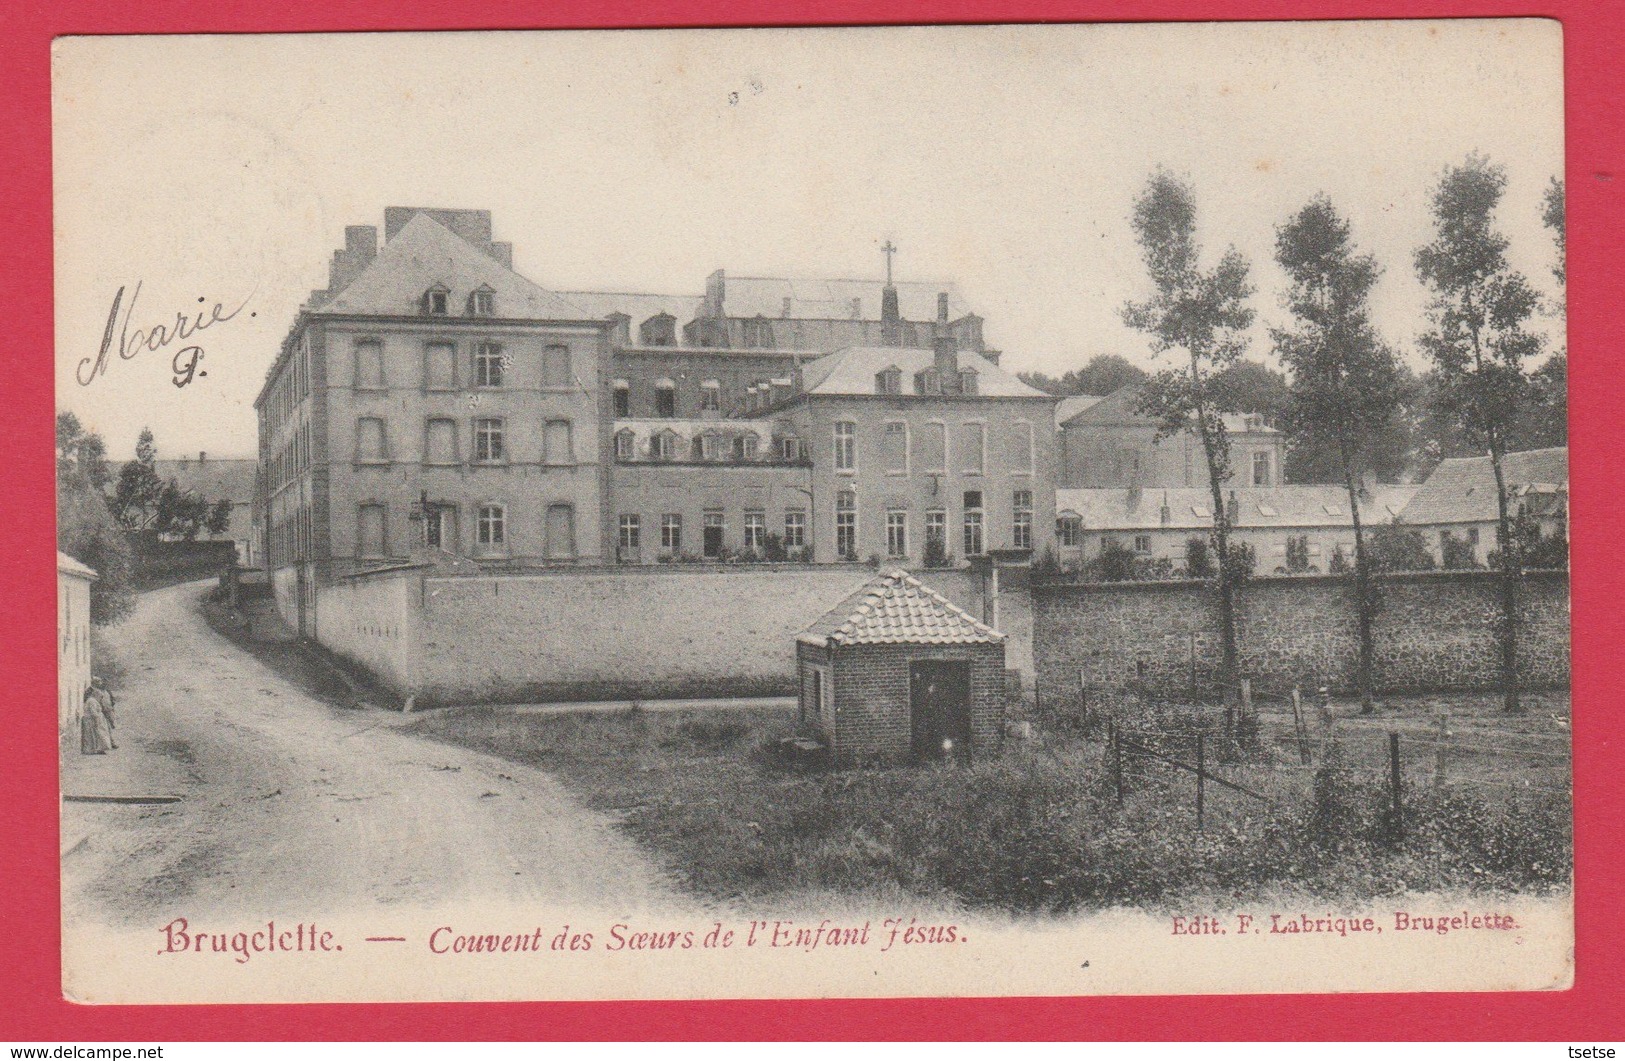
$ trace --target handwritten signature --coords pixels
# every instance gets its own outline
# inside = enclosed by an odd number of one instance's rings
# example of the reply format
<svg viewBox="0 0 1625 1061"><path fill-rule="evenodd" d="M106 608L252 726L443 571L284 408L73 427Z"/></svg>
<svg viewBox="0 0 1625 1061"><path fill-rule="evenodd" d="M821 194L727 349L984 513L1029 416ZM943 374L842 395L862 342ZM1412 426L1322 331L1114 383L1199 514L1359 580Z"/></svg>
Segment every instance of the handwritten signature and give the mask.
<svg viewBox="0 0 1625 1061"><path fill-rule="evenodd" d="M81 359L76 371L76 380L82 386L89 386L97 377L105 374L117 331L119 359L128 360L144 351L155 352L177 342L185 342L204 329L232 320L246 307L253 292L231 312L224 312L222 304L217 302L207 313L201 310L192 316L177 311L174 325L157 324L145 329L130 327L142 284L138 280L126 306L123 301L126 288L121 286L114 297L97 357ZM178 389L187 386L196 378L207 377L207 372L198 367L204 355L202 346L194 343L177 349L172 358L173 383ZM200 304L207 300L199 297Z"/></svg>

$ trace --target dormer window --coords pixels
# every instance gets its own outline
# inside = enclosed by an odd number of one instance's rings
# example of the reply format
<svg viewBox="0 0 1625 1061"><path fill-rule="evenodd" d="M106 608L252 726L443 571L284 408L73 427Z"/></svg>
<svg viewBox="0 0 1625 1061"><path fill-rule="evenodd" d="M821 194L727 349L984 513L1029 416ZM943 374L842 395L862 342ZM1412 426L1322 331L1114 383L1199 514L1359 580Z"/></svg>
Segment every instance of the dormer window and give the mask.
<svg viewBox="0 0 1625 1061"><path fill-rule="evenodd" d="M880 395L901 395L901 370L895 366L889 366L876 374L876 393Z"/></svg>
<svg viewBox="0 0 1625 1061"><path fill-rule="evenodd" d="M977 395L977 371L971 367L960 371L959 375L960 383L960 392L965 395Z"/></svg>
<svg viewBox="0 0 1625 1061"><path fill-rule="evenodd" d="M635 451L635 437L632 431L624 430L616 434L615 444L617 460L628 461L633 459Z"/></svg>
<svg viewBox="0 0 1625 1061"><path fill-rule="evenodd" d="M436 316L446 316L449 311L449 289L440 284L436 284L423 293L422 300L422 309L425 314Z"/></svg>
<svg viewBox="0 0 1625 1061"><path fill-rule="evenodd" d="M470 294L468 302L468 315L478 317L494 317L494 290L485 284Z"/></svg>
<svg viewBox="0 0 1625 1061"><path fill-rule="evenodd" d="M926 369L915 374L915 392L919 395L941 395L941 386L939 377L934 369Z"/></svg>

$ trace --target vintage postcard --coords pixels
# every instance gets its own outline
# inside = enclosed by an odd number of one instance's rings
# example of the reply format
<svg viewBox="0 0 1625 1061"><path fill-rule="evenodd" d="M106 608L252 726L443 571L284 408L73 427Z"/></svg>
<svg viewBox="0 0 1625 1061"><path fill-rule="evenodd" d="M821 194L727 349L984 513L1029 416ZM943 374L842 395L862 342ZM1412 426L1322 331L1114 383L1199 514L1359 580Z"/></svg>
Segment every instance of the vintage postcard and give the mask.
<svg viewBox="0 0 1625 1061"><path fill-rule="evenodd" d="M62 37L53 50L63 994L84 1003L1059 995L1564 989L1574 977L1562 29L1550 20L104 37Z"/></svg>

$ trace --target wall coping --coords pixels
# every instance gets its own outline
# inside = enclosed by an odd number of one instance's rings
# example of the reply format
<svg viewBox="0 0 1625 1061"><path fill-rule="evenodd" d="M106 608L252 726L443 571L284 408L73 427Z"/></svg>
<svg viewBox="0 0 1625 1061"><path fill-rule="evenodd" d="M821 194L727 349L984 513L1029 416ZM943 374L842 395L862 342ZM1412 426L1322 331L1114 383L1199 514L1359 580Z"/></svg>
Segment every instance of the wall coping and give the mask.
<svg viewBox="0 0 1625 1061"><path fill-rule="evenodd" d="M424 576L433 581L456 581L624 575L654 578L676 576L710 574L739 575L775 573L828 573L845 572L870 578L900 565L883 565L877 570L865 562L781 563L756 562L735 564L694 563L600 565L565 565L527 570L499 570L475 572L441 572ZM939 572L961 572L974 574L974 570L966 564L948 568L904 567L911 575L928 577ZM397 568L366 574L393 573L403 569Z"/></svg>
<svg viewBox="0 0 1625 1061"><path fill-rule="evenodd" d="M1211 579L1162 579L1107 582L1063 581L1034 578L1031 587L1033 592L1052 593L1135 590L1155 591L1212 587L1214 583ZM1378 573L1373 576L1375 581L1393 583L1438 582L1488 582L1500 579L1500 571L1481 569ZM1286 574L1252 575L1240 587L1243 593L1249 584L1329 583L1349 583L1353 581L1353 574L1301 573ZM1522 574L1523 580L1545 582L1568 581L1569 571L1561 569L1527 569Z"/></svg>

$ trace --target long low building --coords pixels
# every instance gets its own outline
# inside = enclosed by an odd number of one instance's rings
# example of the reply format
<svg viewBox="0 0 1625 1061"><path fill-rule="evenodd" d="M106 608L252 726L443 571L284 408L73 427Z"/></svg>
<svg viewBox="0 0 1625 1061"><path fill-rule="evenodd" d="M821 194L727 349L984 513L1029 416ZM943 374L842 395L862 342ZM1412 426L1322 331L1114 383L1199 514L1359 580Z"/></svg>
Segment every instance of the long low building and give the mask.
<svg viewBox="0 0 1625 1061"><path fill-rule="evenodd" d="M1057 551L1063 565L1078 565L1115 543L1150 561L1166 558L1177 571L1184 567L1188 539L1207 536L1213 527L1212 493L1206 488L1140 489L1136 488L1058 489L1057 494ZM1253 546L1259 573L1293 571L1293 553L1299 555L1299 570L1326 572L1338 550L1352 563L1354 542L1353 525L1346 489L1331 485L1296 485L1265 488L1240 488L1224 491L1236 540ZM1369 488L1361 502L1360 517L1366 527L1390 523L1401 514L1418 489L1415 485L1382 485Z"/></svg>

